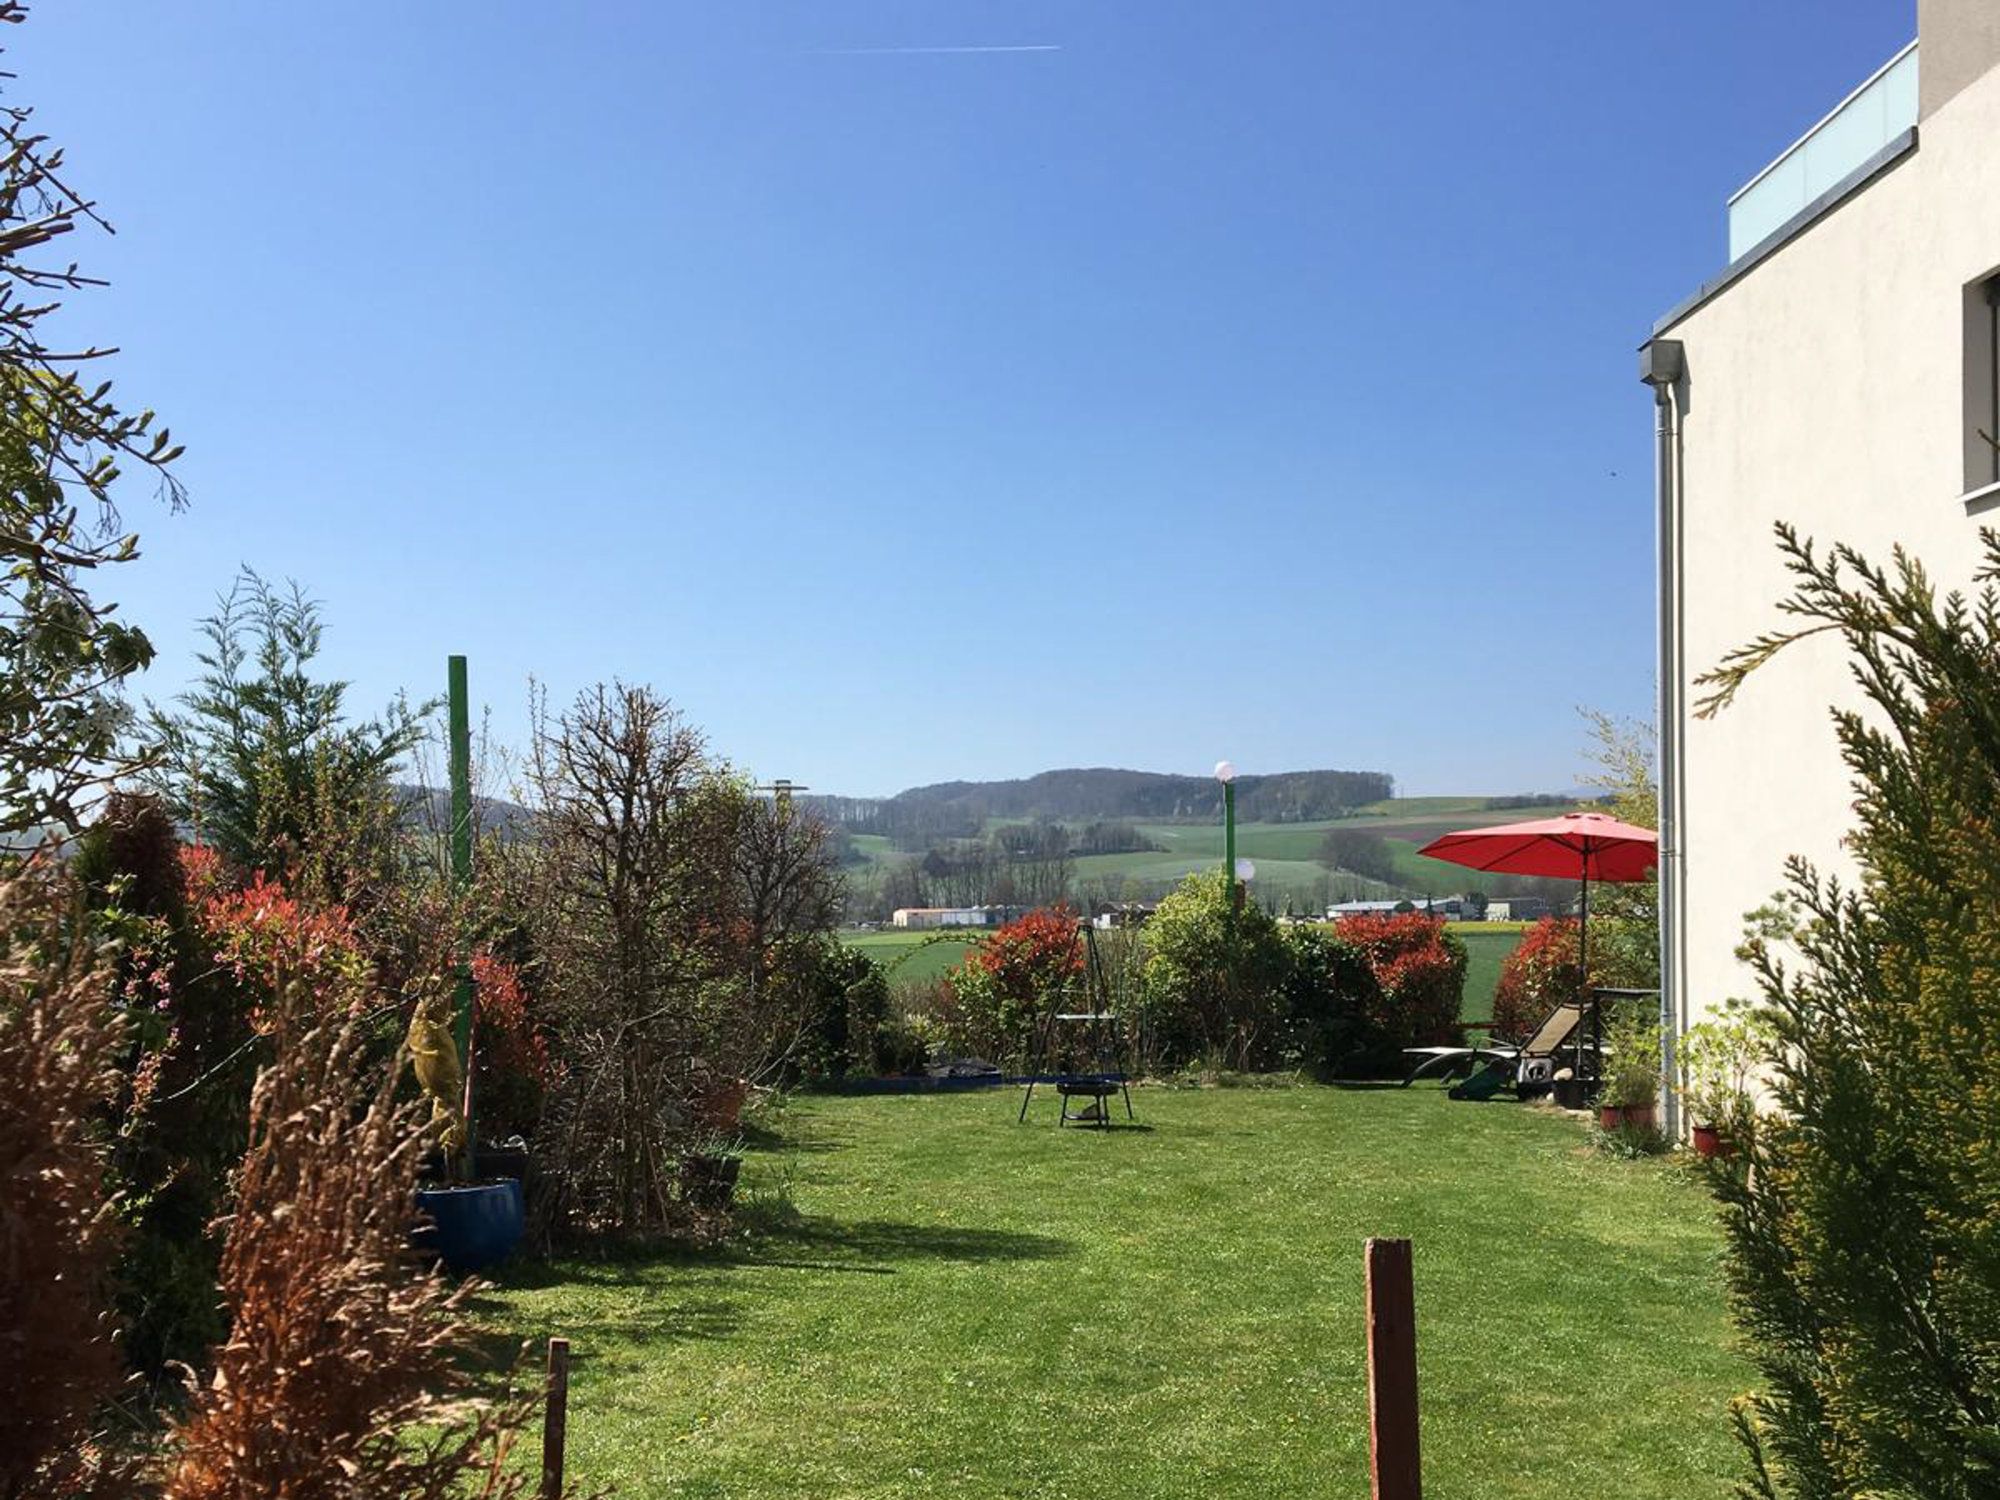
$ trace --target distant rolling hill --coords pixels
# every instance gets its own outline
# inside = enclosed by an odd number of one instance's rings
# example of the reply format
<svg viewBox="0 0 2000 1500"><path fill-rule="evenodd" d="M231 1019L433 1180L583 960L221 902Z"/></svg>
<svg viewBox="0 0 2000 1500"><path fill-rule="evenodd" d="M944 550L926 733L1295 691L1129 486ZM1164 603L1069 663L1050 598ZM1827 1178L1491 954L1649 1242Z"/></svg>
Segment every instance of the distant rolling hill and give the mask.
<svg viewBox="0 0 2000 1500"><path fill-rule="evenodd" d="M952 781L911 788L885 799L818 796L808 799L829 819L855 833L888 835L907 848L937 838L975 836L995 821L1068 823L1162 821L1211 821L1221 817L1223 790L1212 777L1102 767L1057 769L1024 778L986 782ZM1380 771L1307 770L1264 774L1241 774L1235 782L1237 815L1244 822L1296 823L1337 817L1392 795L1393 777Z"/></svg>
<svg viewBox="0 0 2000 1500"><path fill-rule="evenodd" d="M988 782L949 782L908 789L890 800L893 805L950 809L976 819L1195 819L1221 815L1223 787L1212 777L1104 768L1055 769L1022 779ZM1392 795L1393 777L1378 771L1309 770L1271 774L1241 774L1235 781L1237 816L1244 821L1285 822L1326 818Z"/></svg>
<svg viewBox="0 0 2000 1500"><path fill-rule="evenodd" d="M450 823L450 789L400 783L392 789L400 803L403 826L414 831L449 828ZM474 796L474 825L481 832L495 832L507 843L528 835L534 815L526 808L499 798Z"/></svg>

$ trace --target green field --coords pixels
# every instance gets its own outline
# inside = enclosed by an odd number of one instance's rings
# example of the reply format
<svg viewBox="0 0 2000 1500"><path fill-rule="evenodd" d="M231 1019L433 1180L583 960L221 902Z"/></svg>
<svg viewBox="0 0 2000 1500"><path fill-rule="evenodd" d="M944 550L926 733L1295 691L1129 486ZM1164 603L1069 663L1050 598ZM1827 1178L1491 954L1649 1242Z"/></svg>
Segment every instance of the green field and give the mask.
<svg viewBox="0 0 2000 1500"><path fill-rule="evenodd" d="M1519 943L1524 924L1514 923L1466 924L1450 924L1449 930L1464 942L1469 956L1461 1016L1464 1021L1486 1021L1491 1019L1494 995L1503 962Z"/></svg>
<svg viewBox="0 0 2000 1500"><path fill-rule="evenodd" d="M1721 1500L1740 1467L1726 1405L1751 1379L1725 1320L1718 1231L1706 1196L1671 1167L1602 1156L1568 1118L1534 1106L1454 1104L1438 1090L1299 1088L1135 1091L1142 1130L1057 1131L1050 1099L1016 1126L1017 1093L797 1100L756 1140L744 1170L744 1232L712 1250L518 1268L476 1305L496 1340L571 1338L570 1477L635 1500L1078 1496L1298 1500L1368 1493L1361 1252L1367 1235L1409 1236L1415 1244L1426 1496L1441 1500L1600 1495L1629 1500Z"/></svg>
<svg viewBox="0 0 2000 1500"><path fill-rule="evenodd" d="M840 933L842 943L866 953L885 969L892 984L934 979L960 962L966 949L979 941L981 934L977 932L911 932L900 929L864 932L850 931Z"/></svg>
<svg viewBox="0 0 2000 1500"><path fill-rule="evenodd" d="M1342 873L1336 877L1341 889L1367 897L1451 895L1477 884L1492 893L1504 887L1504 880L1477 876L1460 866L1423 857L1416 850L1443 832L1537 816L1556 809L1488 809L1480 797L1405 798L1371 805L1344 819L1297 823L1247 823L1237 826L1237 853L1256 862L1255 893L1282 902L1309 906L1330 874L1315 857L1327 831L1335 827L1377 833L1387 840L1397 879L1387 884ZM1132 882L1130 896L1150 895L1196 871L1221 866L1224 838L1220 824L1137 822L1135 828L1160 848L1154 851L1083 856L1075 860L1078 883ZM856 880L873 880L888 863L911 856L895 851L886 837L865 834L851 839L859 861L850 868Z"/></svg>
<svg viewBox="0 0 2000 1500"><path fill-rule="evenodd" d="M1476 796L1395 797L1355 808L1355 818L1391 818L1407 816L1456 815L1471 814L1482 815L1492 811L1487 805L1490 799Z"/></svg>

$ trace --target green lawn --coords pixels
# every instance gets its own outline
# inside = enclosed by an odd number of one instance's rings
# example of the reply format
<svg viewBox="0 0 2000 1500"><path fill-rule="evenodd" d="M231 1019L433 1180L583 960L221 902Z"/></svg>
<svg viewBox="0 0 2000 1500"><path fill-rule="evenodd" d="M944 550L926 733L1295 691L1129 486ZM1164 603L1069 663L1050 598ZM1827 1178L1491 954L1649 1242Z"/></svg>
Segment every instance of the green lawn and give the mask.
<svg viewBox="0 0 2000 1500"><path fill-rule="evenodd" d="M1628 1500L1720 1500L1737 1465L1724 1407L1749 1374L1730 1346L1718 1276L1719 1237L1705 1197L1670 1168L1597 1155L1567 1118L1513 1104L1467 1105L1418 1089L1137 1090L1142 1131L1058 1131L1042 1095L1027 1126L1014 1124L1018 1093L796 1100L745 1165L754 1232L713 1253L525 1269L480 1305L498 1332L572 1338L571 1476L634 1497L1205 1496L1266 1500L1367 1494L1360 1251L1366 1235L1409 1235L1416 1244L1426 1494L1438 1500L1597 1494Z"/></svg>

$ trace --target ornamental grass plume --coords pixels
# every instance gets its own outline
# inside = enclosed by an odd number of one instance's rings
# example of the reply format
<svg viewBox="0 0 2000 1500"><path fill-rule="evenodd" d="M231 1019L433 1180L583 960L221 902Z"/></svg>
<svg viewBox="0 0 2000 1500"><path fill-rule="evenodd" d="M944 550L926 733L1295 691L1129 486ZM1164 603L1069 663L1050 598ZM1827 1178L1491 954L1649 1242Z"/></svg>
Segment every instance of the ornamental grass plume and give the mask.
<svg viewBox="0 0 2000 1500"><path fill-rule="evenodd" d="M308 985L280 982L273 1011L274 1059L253 1088L249 1150L238 1173L220 1277L233 1324L207 1378L191 1385L189 1410L169 1434L162 1492L167 1500L401 1500L471 1494L500 1498L526 1493L527 1475L506 1469L507 1454L534 1407L531 1400L478 1401L462 1304L475 1283L453 1284L412 1264L407 1243L418 1158L426 1146L418 1105L395 1098L396 1067L376 1072L351 1009L321 1007Z"/></svg>
<svg viewBox="0 0 2000 1500"><path fill-rule="evenodd" d="M92 941L65 883L51 871L31 866L0 881L0 1356L0 1497L71 1496L92 1491L90 1422L123 1380L123 1369L108 1311L108 1282L118 1254L121 1226L105 1188L106 1142L98 1123L120 1091L115 1063L124 1029L110 1002L112 974L107 958Z"/></svg>

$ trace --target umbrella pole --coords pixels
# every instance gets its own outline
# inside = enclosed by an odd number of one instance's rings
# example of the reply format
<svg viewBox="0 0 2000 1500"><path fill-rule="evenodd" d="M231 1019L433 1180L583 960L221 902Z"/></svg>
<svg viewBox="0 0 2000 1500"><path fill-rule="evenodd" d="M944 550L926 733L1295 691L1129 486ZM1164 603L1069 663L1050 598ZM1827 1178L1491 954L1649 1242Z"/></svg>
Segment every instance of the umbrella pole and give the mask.
<svg viewBox="0 0 2000 1500"><path fill-rule="evenodd" d="M1589 881L1588 874L1588 856L1586 852L1581 873L1580 924L1580 960L1581 978L1586 1000L1590 1010L1595 1067L1601 1076L1602 1070L1602 1028L1601 1007L1590 981L1588 966ZM1579 1028L1579 1064L1576 1075L1581 1079L1581 1028Z"/></svg>

